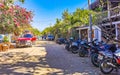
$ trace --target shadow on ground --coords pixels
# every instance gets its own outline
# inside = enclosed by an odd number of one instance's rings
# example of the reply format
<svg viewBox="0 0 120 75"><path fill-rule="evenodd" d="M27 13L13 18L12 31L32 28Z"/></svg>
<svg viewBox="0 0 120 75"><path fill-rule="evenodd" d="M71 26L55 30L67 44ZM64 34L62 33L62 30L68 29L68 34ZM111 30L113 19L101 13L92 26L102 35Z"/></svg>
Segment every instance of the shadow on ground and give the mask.
<svg viewBox="0 0 120 75"><path fill-rule="evenodd" d="M46 47L45 48L44 52L48 52L44 55L29 55L29 53L21 52L14 52L4 53L0 53L0 75L103 75L98 72L98 69L97 69L90 64L87 63L91 63L89 62L91 61L87 60L86 61L84 60L88 58L82 59L79 57L76 56L78 55L73 55L72 53L65 51L63 46L57 45L53 43L51 43L46 45L42 45L44 46L40 45L39 47L39 45L34 48ZM115 73L113 73L110 75L120 75Z"/></svg>
<svg viewBox="0 0 120 75"><path fill-rule="evenodd" d="M22 52L12 52L8 53L5 53L0 55L0 75L34 75L35 72L36 74L38 73L34 71L38 68L36 67L45 67L45 65L47 65L46 61L44 59L46 58L41 56L36 55L38 56L35 55L29 56L29 54Z"/></svg>
<svg viewBox="0 0 120 75"><path fill-rule="evenodd" d="M54 44L50 44L46 46L47 55L46 56L46 60L50 68L57 69L60 71L54 72L54 71L48 74L53 75L105 75L101 73L99 69L99 68L94 67L91 63L90 59L88 57L86 58L80 58L79 56L75 55L70 52L66 51L64 48L64 46ZM117 72L113 72L110 74L106 74L109 75L120 75L119 71L117 74Z"/></svg>

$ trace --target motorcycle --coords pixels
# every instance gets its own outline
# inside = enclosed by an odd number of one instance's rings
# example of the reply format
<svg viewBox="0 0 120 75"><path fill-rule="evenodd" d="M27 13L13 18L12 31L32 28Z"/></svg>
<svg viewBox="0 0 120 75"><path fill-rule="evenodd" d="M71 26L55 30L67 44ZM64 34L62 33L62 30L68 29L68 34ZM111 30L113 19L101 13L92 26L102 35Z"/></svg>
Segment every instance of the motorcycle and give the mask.
<svg viewBox="0 0 120 75"><path fill-rule="evenodd" d="M101 46L104 46L104 43L103 42L99 42L96 44L94 44L91 50L91 58L90 56L92 64L96 67L100 67L99 66L100 59L101 60L103 59L99 56L101 56L100 53L100 52L104 52L105 50L105 48ZM99 59L98 60L98 58L99 58Z"/></svg>
<svg viewBox="0 0 120 75"><path fill-rule="evenodd" d="M72 50L70 49L71 47L71 45L74 40L69 39L69 41L68 39L65 43L65 49L68 51Z"/></svg>
<svg viewBox="0 0 120 75"><path fill-rule="evenodd" d="M84 57L84 56L88 55L88 56L94 53L94 51L93 51L95 46L97 46L97 41L99 40L96 39L91 42L88 42L85 40L82 41L80 45L79 51L79 55L80 57Z"/></svg>
<svg viewBox="0 0 120 75"><path fill-rule="evenodd" d="M81 40L79 38L77 41L73 42L72 43L70 48L72 53L74 54L78 53L79 48L80 46L79 47Z"/></svg>
<svg viewBox="0 0 120 75"><path fill-rule="evenodd" d="M70 44L67 40L65 44L65 49L69 51Z"/></svg>
<svg viewBox="0 0 120 75"><path fill-rule="evenodd" d="M115 68L117 72L119 68L120 70L120 49L119 49L114 52L111 51L111 52L106 53L106 57L100 62L100 69L102 73L107 74L111 73Z"/></svg>
<svg viewBox="0 0 120 75"><path fill-rule="evenodd" d="M99 67L99 63L105 58L107 52L112 51L110 52L115 52L116 48L117 47L113 44L107 44L103 42L101 42L100 45L99 45L95 47L93 47L95 48L91 50L93 50L93 54L91 56L91 61L94 66Z"/></svg>
<svg viewBox="0 0 120 75"><path fill-rule="evenodd" d="M85 40L81 41L79 49L79 53L78 51L80 57L86 57L84 56L89 55L90 47L89 43Z"/></svg>

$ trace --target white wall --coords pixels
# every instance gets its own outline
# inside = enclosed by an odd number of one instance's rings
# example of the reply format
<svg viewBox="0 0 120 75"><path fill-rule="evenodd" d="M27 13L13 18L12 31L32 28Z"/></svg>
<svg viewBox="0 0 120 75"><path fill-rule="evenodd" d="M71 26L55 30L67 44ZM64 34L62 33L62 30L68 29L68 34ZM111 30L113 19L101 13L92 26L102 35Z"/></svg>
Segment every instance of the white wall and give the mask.
<svg viewBox="0 0 120 75"><path fill-rule="evenodd" d="M96 39L98 39L98 41L101 41L101 29L99 27L95 26L92 27L92 28L94 31L94 36L93 40ZM87 27L80 28L76 29L79 30L79 37L81 37L80 30L84 29L88 29L88 41L90 41L90 31L89 26Z"/></svg>

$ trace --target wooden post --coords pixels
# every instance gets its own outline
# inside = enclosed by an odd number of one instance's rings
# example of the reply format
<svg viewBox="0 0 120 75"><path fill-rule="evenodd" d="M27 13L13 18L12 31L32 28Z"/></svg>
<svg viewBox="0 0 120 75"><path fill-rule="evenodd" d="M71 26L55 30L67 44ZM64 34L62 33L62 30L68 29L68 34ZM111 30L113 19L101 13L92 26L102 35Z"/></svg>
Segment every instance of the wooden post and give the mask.
<svg viewBox="0 0 120 75"><path fill-rule="evenodd" d="M108 13L108 17L110 20L110 14L111 16L110 11L110 4L109 0L107 0L107 7Z"/></svg>
<svg viewBox="0 0 120 75"><path fill-rule="evenodd" d="M115 28L116 34L116 40L118 40L118 29L117 24L115 24Z"/></svg>

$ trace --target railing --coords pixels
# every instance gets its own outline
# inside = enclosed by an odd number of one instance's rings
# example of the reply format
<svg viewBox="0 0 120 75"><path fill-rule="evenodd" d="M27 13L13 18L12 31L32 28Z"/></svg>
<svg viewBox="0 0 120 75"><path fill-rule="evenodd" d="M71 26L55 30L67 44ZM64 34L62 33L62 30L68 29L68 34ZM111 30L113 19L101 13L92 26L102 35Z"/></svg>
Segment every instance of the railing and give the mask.
<svg viewBox="0 0 120 75"><path fill-rule="evenodd" d="M102 22L104 20L109 18L114 18L118 16L120 16L120 6L118 6L110 9L110 13L107 12L109 11L104 11L96 14L96 18L95 22L97 22L94 24ZM109 16L110 14L110 17Z"/></svg>
<svg viewBox="0 0 120 75"><path fill-rule="evenodd" d="M110 16L113 17L111 16L115 17L114 16L116 17L116 15L120 15L120 6L116 6L118 7L111 8L110 11Z"/></svg>
<svg viewBox="0 0 120 75"><path fill-rule="evenodd" d="M108 11L101 12L96 14L95 19L96 17L95 22L95 24L99 26L100 27L102 31L102 35L106 36L105 37L109 38L109 40L114 40L115 35L116 36L115 32L114 34L112 30L115 28L113 27L112 26L112 25L109 19L110 18L115 18L119 16L120 16L120 6L116 6L118 7L111 8L109 14ZM118 31L118 36L117 37L119 41L120 37L120 26L117 28L119 28ZM103 26L107 25L105 24L110 25L110 30L107 29L109 28L103 28ZM114 20L113 19L113 21L114 21ZM104 35L104 34L105 34L106 35Z"/></svg>
<svg viewBox="0 0 120 75"><path fill-rule="evenodd" d="M101 22L102 22L102 20L108 17L108 12L106 11L102 12L100 12L95 15L95 19L94 23L97 24Z"/></svg>

